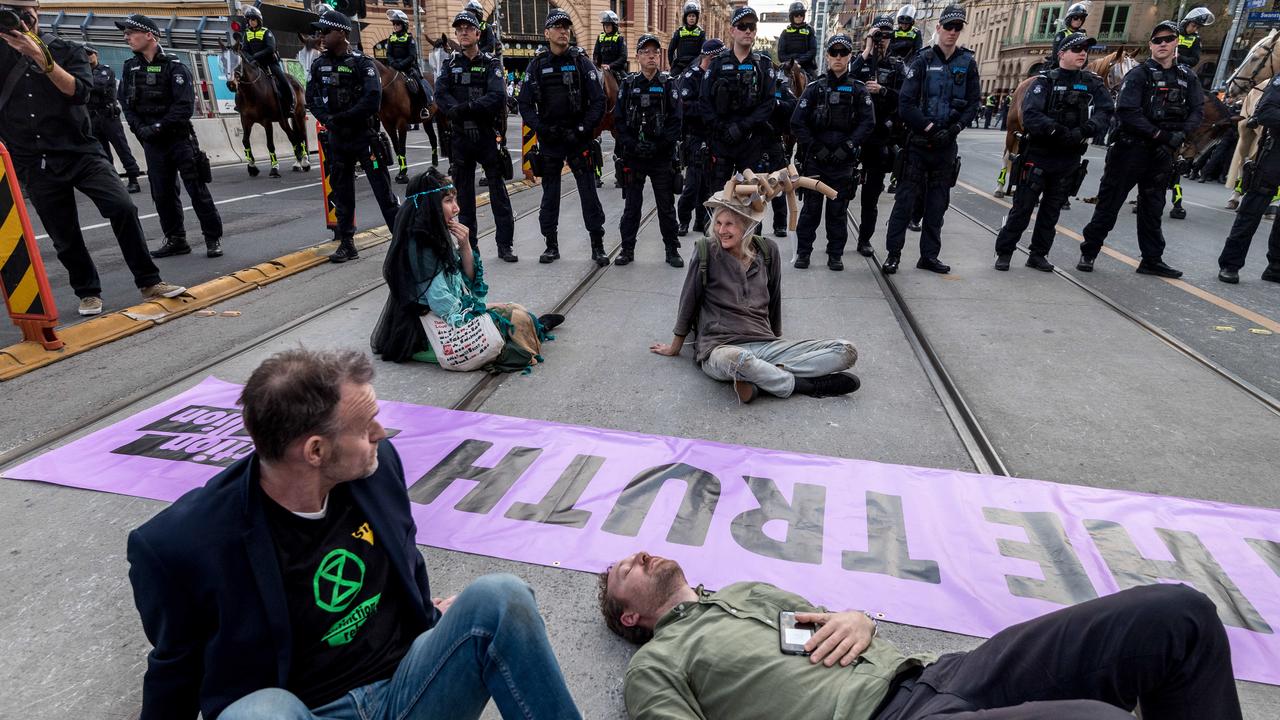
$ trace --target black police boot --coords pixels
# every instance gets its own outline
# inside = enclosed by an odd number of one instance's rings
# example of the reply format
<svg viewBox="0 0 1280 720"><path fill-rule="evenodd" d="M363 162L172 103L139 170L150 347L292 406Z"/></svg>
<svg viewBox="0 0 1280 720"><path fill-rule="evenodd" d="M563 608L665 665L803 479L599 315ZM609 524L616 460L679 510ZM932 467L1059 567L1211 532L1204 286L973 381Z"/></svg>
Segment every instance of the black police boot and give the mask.
<svg viewBox="0 0 1280 720"><path fill-rule="evenodd" d="M604 267L610 264L610 260L604 250L602 237L591 241L591 259L596 263L598 267Z"/></svg>
<svg viewBox="0 0 1280 720"><path fill-rule="evenodd" d="M1266 270L1265 269L1260 278L1265 281L1280 283L1280 264L1270 264Z"/></svg>
<svg viewBox="0 0 1280 720"><path fill-rule="evenodd" d="M950 272L950 267L940 261L936 258L925 258L921 257L917 263L916 268L930 271L941 274L946 274Z"/></svg>
<svg viewBox="0 0 1280 720"><path fill-rule="evenodd" d="M844 271L844 265L840 256L831 255L828 259L827 266L831 271Z"/></svg>
<svg viewBox="0 0 1280 720"><path fill-rule="evenodd" d="M130 174L127 179L127 192L130 194L136 194L140 193L141 189L136 175Z"/></svg>
<svg viewBox="0 0 1280 720"><path fill-rule="evenodd" d="M810 256L807 252L803 254L798 254L792 266L797 269L807 269L810 265Z"/></svg>
<svg viewBox="0 0 1280 720"><path fill-rule="evenodd" d="M546 240L546 248L539 258L539 263L544 264L549 264L561 258L558 250L558 239L554 237L548 237Z"/></svg>
<svg viewBox="0 0 1280 720"><path fill-rule="evenodd" d="M1001 271L1009 271L1011 259L1011 254L1007 253L997 254L994 264L994 269Z"/></svg>
<svg viewBox="0 0 1280 720"><path fill-rule="evenodd" d="M817 398L845 395L855 392L860 388L860 379L855 375L851 373L838 372L823 376L811 378L795 378L794 392Z"/></svg>
<svg viewBox="0 0 1280 720"><path fill-rule="evenodd" d="M1076 266L1076 269L1083 272L1092 272L1094 268L1095 257L1086 256L1082 254Z"/></svg>
<svg viewBox="0 0 1280 720"><path fill-rule="evenodd" d="M499 245L498 250L498 257L505 262L512 263L518 262L519 258L512 252L512 248L509 246L504 247Z"/></svg>
<svg viewBox="0 0 1280 720"><path fill-rule="evenodd" d="M883 274L895 274L899 268L900 260L900 253L891 252L887 256L881 267Z"/></svg>
<svg viewBox="0 0 1280 720"><path fill-rule="evenodd" d="M1136 271L1139 274L1145 274L1168 278L1178 278L1182 276L1182 271L1177 270L1169 266L1161 260L1148 261L1144 259L1139 265Z"/></svg>
<svg viewBox="0 0 1280 720"><path fill-rule="evenodd" d="M775 227L773 231L774 236L778 238L783 238L787 237L787 227L780 227L782 228Z"/></svg>
<svg viewBox="0 0 1280 720"><path fill-rule="evenodd" d="M1230 284L1238 284L1239 280L1238 270L1222 268L1219 272L1217 278L1222 282Z"/></svg>
<svg viewBox="0 0 1280 720"><path fill-rule="evenodd" d="M920 232L922 229L921 221L913 220L909 222L908 229L914 232Z"/></svg>
<svg viewBox="0 0 1280 720"><path fill-rule="evenodd" d="M686 221L679 224L677 230L677 236L682 237L687 236L689 229L689 222Z"/></svg>
<svg viewBox="0 0 1280 720"><path fill-rule="evenodd" d="M215 258L223 255L220 238L205 238L206 252L206 256L210 258Z"/></svg>
<svg viewBox="0 0 1280 720"><path fill-rule="evenodd" d="M328 257L331 263L344 263L351 260L355 260L359 258L358 251L354 243L354 238L349 236L340 238L338 249Z"/></svg>
<svg viewBox="0 0 1280 720"><path fill-rule="evenodd" d="M1175 204L1171 209L1169 215L1173 219L1186 219L1186 212L1181 204Z"/></svg>
<svg viewBox="0 0 1280 720"><path fill-rule="evenodd" d="M856 251L862 256L867 257L871 257L874 252L873 248L869 241L869 239L859 238L857 242Z"/></svg>
<svg viewBox="0 0 1280 720"><path fill-rule="evenodd" d="M618 256L614 259L613 264L619 266L624 266L634 262L634 249L625 247L620 251ZM595 256L595 252L593 248L593 260Z"/></svg>
<svg viewBox="0 0 1280 720"><path fill-rule="evenodd" d="M684 262L675 246L666 248L666 255L665 260L667 264L674 268L679 268L684 267Z"/></svg>
<svg viewBox="0 0 1280 720"><path fill-rule="evenodd" d="M150 252L150 255L154 258L162 258L171 256L189 254L192 249L184 237L168 237L163 245L159 248Z"/></svg>
<svg viewBox="0 0 1280 720"><path fill-rule="evenodd" d="M1056 267L1043 256L1037 255L1030 255L1025 263L1026 267L1033 268L1045 272L1051 272Z"/></svg>

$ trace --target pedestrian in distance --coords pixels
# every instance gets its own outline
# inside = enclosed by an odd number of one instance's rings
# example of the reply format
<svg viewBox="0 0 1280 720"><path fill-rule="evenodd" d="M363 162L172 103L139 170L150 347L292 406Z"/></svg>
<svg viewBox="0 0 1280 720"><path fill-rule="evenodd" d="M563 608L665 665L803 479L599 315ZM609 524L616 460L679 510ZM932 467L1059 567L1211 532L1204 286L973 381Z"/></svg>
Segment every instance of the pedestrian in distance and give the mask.
<svg viewBox="0 0 1280 720"><path fill-rule="evenodd" d="M77 313L87 317L103 312L101 281L80 229L74 194L76 190L87 196L110 225L127 265L144 298L175 297L186 291L183 287L163 282L149 252L136 208L93 134L86 103L94 80L82 45L39 31L39 4L37 0L2 0L0 11L14 27L0 31L0 141L9 151L19 185L41 219L79 301Z"/></svg>
<svg viewBox="0 0 1280 720"><path fill-rule="evenodd" d="M646 178L652 188L667 265L678 268L684 265L678 250L677 221L674 200L681 126L681 108L672 78L658 69L661 47L659 37L644 33L637 42L636 54L639 71L628 76L621 86L615 110L615 119L622 166L625 204L620 225L621 250L613 264L624 266L634 261L634 251L638 233Z"/></svg>
<svg viewBox="0 0 1280 720"><path fill-rule="evenodd" d="M704 43L697 63L690 66L678 79L682 121L682 164L685 170L683 187L677 205L678 228L677 235L683 237L689 232L691 220L695 233L705 233L708 214L703 204L713 191L710 185L710 172L709 129L706 123L705 110L701 102L701 85L707 69L713 60L723 49L723 43L718 39L711 39Z"/></svg>
<svg viewBox="0 0 1280 720"><path fill-rule="evenodd" d="M1107 235L1112 229L1130 191L1137 184L1137 235L1142 258L1136 272L1170 278L1180 277L1182 273L1163 262L1165 241L1161 231L1161 219L1166 193L1174 173L1175 156L1187 138L1200 124L1203 117L1203 91L1190 70L1175 63L1178 28L1174 21L1162 21L1152 28L1149 45L1151 57L1126 75L1115 108L1120 124L1108 153L1093 216L1082 232L1083 238L1077 269L1084 272L1093 272L1095 260Z"/></svg>
<svg viewBox="0 0 1280 720"><path fill-rule="evenodd" d="M761 390L783 399L796 393L819 397L843 395L856 391L861 384L857 376L846 372L857 360L856 348L847 340L833 339L791 341L782 339L781 260L776 242L755 233L765 213L720 192L706 202L712 210L712 236L698 240L683 286L671 343L652 343L650 351L663 356L679 356L689 332L696 333L694 360L704 373L715 380L732 383L740 403L752 403Z"/></svg>
<svg viewBox="0 0 1280 720"><path fill-rule="evenodd" d="M1239 271L1244 267L1252 239L1268 206L1280 187L1280 148L1275 147L1280 129L1280 76L1268 84L1248 123L1250 127L1262 128L1258 155L1246 163L1242 183L1244 194L1218 260L1219 268L1218 279L1224 283L1235 284L1239 282ZM1273 224L1269 235L1268 264L1260 279L1280 283L1280 224Z"/></svg>
<svg viewBox="0 0 1280 720"><path fill-rule="evenodd" d="M822 219L825 205L827 267L834 271L843 270L842 255L847 242L848 228L847 207L855 193L858 162L862 146L875 124L874 108L871 97L863 83L851 76L848 70L854 42L848 35L841 33L830 36L826 43L826 73L808 86L801 97L791 118L791 130L803 159L803 175L814 176L840 194L833 200L813 190L803 190L803 204L797 228L798 245L794 268L808 269L818 226Z"/></svg>
<svg viewBox="0 0 1280 720"><path fill-rule="evenodd" d="M207 159L198 148L191 119L195 111L193 77L190 70L174 55L165 53L159 42L160 31L154 20L144 15L136 14L114 22L135 54L124 63L120 91L120 104L132 131L142 144L147 164L150 190L165 237L164 245L150 253L153 257L160 258L190 253L178 183L180 178L200 224L208 258L222 256L223 224L208 187L211 177Z"/></svg>
<svg viewBox="0 0 1280 720"><path fill-rule="evenodd" d="M766 149L779 141L768 122L776 104L773 65L768 55L753 50L758 28L758 15L752 8L744 6L736 9L731 17L731 44L714 58L703 79L700 99L708 125L712 163L711 188L721 188L733 173L755 167Z"/></svg>
<svg viewBox="0 0 1280 720"><path fill-rule="evenodd" d="M121 113L117 97L117 82L115 72L111 67L100 62L97 50L89 46L84 46L91 67L93 83L87 104L93 131L109 161L112 162L112 148L119 157L126 173L128 194L139 194L141 190L138 180L141 170L128 144L120 118Z"/></svg>
<svg viewBox="0 0 1280 720"><path fill-rule="evenodd" d="M687 0L681 9L682 25L674 31L669 43L667 52L670 74L678 77L684 70L695 63L704 44L709 39L705 31L699 24L701 9L698 0Z"/></svg>
<svg viewBox="0 0 1280 720"><path fill-rule="evenodd" d="M306 89L306 101L309 110L325 128L324 147L337 219L335 235L340 247L330 255L330 262L341 263L360 258L354 242L355 170L357 164L362 168L378 203L384 221L388 227L393 227L399 205L391 187L389 168L391 152L379 138L378 113L381 97L380 79L372 59L353 49L349 42L351 19L336 10L326 10L312 26L320 37L324 51L313 63Z"/></svg>
<svg viewBox="0 0 1280 720"><path fill-rule="evenodd" d="M957 44L966 23L966 10L958 5L949 5L942 12L936 27L937 44L919 54L908 64L900 96L899 113L909 133L905 148L904 168L886 230L887 256L881 267L886 274L897 273L906 230L918 197L923 200L920 255L916 268L947 274L951 268L939 260L943 217L949 204L950 189L957 182L960 165L957 137L979 111L980 89L977 65L970 50Z"/></svg>
<svg viewBox="0 0 1280 720"><path fill-rule="evenodd" d="M893 17L886 15L876 16L873 22L874 31L867 35L862 52L855 57L850 67L850 75L862 82L873 103L875 123L870 134L862 146L861 159L861 208L857 249L860 255L870 257L873 253L871 239L876 230L878 215L878 201L885 188L885 179L893 173L902 138L901 121L898 113L899 93L903 79L904 64L901 59L888 53L893 30Z"/></svg>
<svg viewBox="0 0 1280 720"><path fill-rule="evenodd" d="M1026 266L1047 272L1055 268L1047 258L1055 236L1057 222L1063 203L1080 188L1088 165L1080 160L1093 134L1107 125L1114 106L1110 95L1100 78L1084 68L1090 48L1097 42L1083 33L1076 33L1061 40L1054 68L1038 75L1024 97L1021 110L1026 135L1012 168L1016 182L1013 205L996 239L994 268L1003 271L1008 271L1012 254L1038 202L1039 206Z"/></svg>
<svg viewBox="0 0 1280 720"><path fill-rule="evenodd" d="M818 69L817 62L818 46L817 35L813 27L806 22L807 3L797 1L791 3L788 10L789 23L780 33L776 45L779 65L784 65L791 60L803 69L807 77L811 80L817 75Z"/></svg>
<svg viewBox="0 0 1280 720"><path fill-rule="evenodd" d="M471 13L462 12L455 16L453 27L459 49L445 60L436 81L436 102L439 109L451 122L452 137L449 146L451 164L450 173L457 187L458 203L461 209L460 221L469 228L471 239L475 244L478 233L475 182L476 166L482 167L489 191L489 205L494 217L496 232L495 240L499 258L506 262L518 262L518 257L513 253L514 233L514 217L502 170L502 163L509 162L497 139L505 132L505 111L506 96L501 59L479 51L479 23Z"/></svg>
<svg viewBox="0 0 1280 720"><path fill-rule="evenodd" d="M552 7L544 23L544 33L549 45L540 49L527 68L519 96L520 111L524 122L537 134L537 156L533 163L536 175L542 178L542 196L539 213L539 223L546 248L538 261L546 265L560 258L558 235L561 177L561 168L567 163L577 186L584 224L590 237L591 258L600 268L610 263L603 246L604 214L597 192L592 149L595 129L603 118L605 101L597 70L580 48L570 45L572 19L566 11Z"/></svg>

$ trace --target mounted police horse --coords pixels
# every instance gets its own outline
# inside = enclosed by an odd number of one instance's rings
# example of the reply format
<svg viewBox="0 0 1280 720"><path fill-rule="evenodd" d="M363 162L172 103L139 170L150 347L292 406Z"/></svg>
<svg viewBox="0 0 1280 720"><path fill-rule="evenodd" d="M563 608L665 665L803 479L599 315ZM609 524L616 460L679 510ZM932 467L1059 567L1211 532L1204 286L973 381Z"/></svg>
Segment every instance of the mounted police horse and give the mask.
<svg viewBox="0 0 1280 720"><path fill-rule="evenodd" d="M274 141L273 123L279 124L292 145L295 159L293 171L310 171L310 166L305 121L305 93L301 84L291 76L285 77L295 100L291 114L283 112L273 83L265 71L250 59L237 43L235 50L239 61L227 86L236 94L238 110L242 127L242 140L249 176L259 175L251 147L251 133L254 125L262 125L265 131L271 166L269 177L280 177Z"/></svg>
<svg viewBox="0 0 1280 720"><path fill-rule="evenodd" d="M399 171L395 178L396 183L404 184L408 182L406 153L408 126L413 123L430 121L430 116L424 117L424 111L429 111L434 106L424 106L422 93L410 93L408 84L409 79L404 73L391 68L378 59L372 59L378 72L382 89L381 102L379 109L379 120L390 138L396 155Z"/></svg>
<svg viewBox="0 0 1280 720"><path fill-rule="evenodd" d="M604 113L599 123L593 132L594 142L593 152L595 156L597 187L602 184L601 177L603 170L603 156L600 144L600 138L604 132L609 132L614 142L615 152L615 162L617 162L617 153L618 143L614 114L618 99L620 88L617 78L606 64L597 64L597 72L605 100ZM615 173L615 187L622 187L622 180L623 174L620 170Z"/></svg>

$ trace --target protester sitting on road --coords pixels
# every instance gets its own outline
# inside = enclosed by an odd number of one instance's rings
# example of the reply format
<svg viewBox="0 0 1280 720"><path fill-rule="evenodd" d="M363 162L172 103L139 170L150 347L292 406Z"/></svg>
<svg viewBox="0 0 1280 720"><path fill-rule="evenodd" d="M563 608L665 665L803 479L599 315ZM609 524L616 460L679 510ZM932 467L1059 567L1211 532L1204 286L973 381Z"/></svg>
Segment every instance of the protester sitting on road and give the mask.
<svg viewBox="0 0 1280 720"><path fill-rule="evenodd" d="M390 293L371 339L373 350L385 360L402 362L410 359L436 363L421 320L430 310L454 327L461 327L485 312L491 316L505 343L501 354L484 369L493 372L518 372L540 361L541 342L552 338L546 333L563 322L563 315L549 314L537 318L520 305L512 303L485 303L488 291L481 259L475 250L469 229L458 218L460 211L454 182L433 167L413 178L396 219L393 237L382 271Z"/></svg>
<svg viewBox="0 0 1280 720"><path fill-rule="evenodd" d="M650 352L677 357L690 330L697 333L695 360L706 374L717 380L731 382L741 402L748 403L756 398L760 389L783 399L797 393L818 397L852 394L861 385L856 375L843 372L855 364L858 352L850 342L839 339L790 341L781 339L781 261L775 241L754 234L765 213L735 199L726 199L722 190L705 203L712 213L712 237L699 239L684 282L672 342L651 344Z"/></svg>
<svg viewBox="0 0 1280 720"><path fill-rule="evenodd" d="M1187 586L1158 584L1129 589L1009 627L969 652L906 655L878 636L875 618L860 611L830 612L792 593L762 582L736 582L716 592L690 586L678 562L641 552L626 557L599 575L599 602L608 628L641 648L632 657L624 680L624 700L631 720L682 718L786 718L790 720L912 720L938 717L1001 720L1133 720L1130 712L1138 704L1146 718L1239 720L1242 713L1233 677L1228 638L1212 600ZM816 624L816 632L802 645L806 656L780 652L779 612L795 611L795 622Z"/></svg>

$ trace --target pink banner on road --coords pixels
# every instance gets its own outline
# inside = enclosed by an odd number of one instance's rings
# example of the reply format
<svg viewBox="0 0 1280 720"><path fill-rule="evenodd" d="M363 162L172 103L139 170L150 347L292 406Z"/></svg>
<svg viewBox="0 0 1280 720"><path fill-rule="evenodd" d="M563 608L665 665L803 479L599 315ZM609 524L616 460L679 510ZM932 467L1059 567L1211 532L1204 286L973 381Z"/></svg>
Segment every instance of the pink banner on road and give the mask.
<svg viewBox="0 0 1280 720"><path fill-rule="evenodd" d="M1008 625L1133 585L1185 581L1213 598L1231 639L1236 678L1280 685L1280 510L760 449L385 402L379 419L396 433L392 441L403 459L420 544L569 569L597 571L639 548L680 561L691 581L716 588L740 580L766 580L831 608L864 608L882 613L890 621L985 637ZM185 393L8 471L4 476L172 501L253 450L234 404L241 387L209 378Z"/></svg>

